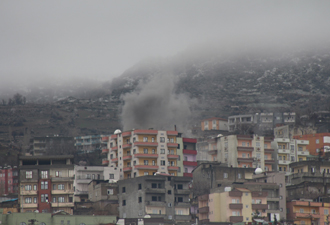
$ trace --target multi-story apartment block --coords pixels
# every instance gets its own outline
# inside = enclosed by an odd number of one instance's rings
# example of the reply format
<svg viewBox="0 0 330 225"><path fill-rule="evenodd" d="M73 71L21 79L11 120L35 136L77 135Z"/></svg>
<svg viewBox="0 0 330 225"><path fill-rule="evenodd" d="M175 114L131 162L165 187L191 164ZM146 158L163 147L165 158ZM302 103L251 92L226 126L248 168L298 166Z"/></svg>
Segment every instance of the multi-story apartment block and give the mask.
<svg viewBox="0 0 330 225"><path fill-rule="evenodd" d="M287 219L290 221L294 222L295 224L306 225L313 225L322 224L326 225L330 222L324 219L325 216L326 218L329 214L329 208L324 209L324 206L329 206L329 203L315 202L314 203L312 199L306 199L302 200L294 200L287 202ZM322 222L324 223L321 223L321 217L322 218ZM327 212L327 215L323 214Z"/></svg>
<svg viewBox="0 0 330 225"><path fill-rule="evenodd" d="M272 130L278 124L291 124L295 123L295 120L296 116L295 112L287 112L283 113L271 112L269 113L260 113L241 115L237 115L228 117L228 122L229 132L233 132L238 129L242 126L247 125L251 126L252 125L256 125L259 129L260 130Z"/></svg>
<svg viewBox="0 0 330 225"><path fill-rule="evenodd" d="M20 208L21 212L32 212L37 210L40 212L53 212L61 210L66 212L72 214L74 205L73 198L74 191L73 186L74 175L73 156L71 155L59 155L55 156L19 156L19 170L20 190L19 194Z"/></svg>
<svg viewBox="0 0 330 225"><path fill-rule="evenodd" d="M87 153L102 149L106 147L107 147L108 136L106 135L92 135L88 136L82 136L76 137L74 138L75 142L74 146L75 146L77 151Z"/></svg>
<svg viewBox="0 0 330 225"><path fill-rule="evenodd" d="M8 166L6 166L2 168L0 166L0 195L17 194L18 192L18 171L17 166L12 166L14 167Z"/></svg>
<svg viewBox="0 0 330 225"><path fill-rule="evenodd" d="M218 135L218 138L208 139L209 148L208 152L210 156L209 161L215 161L225 163L229 165L234 167L261 168L266 171L272 171L275 163L274 156L274 149L271 148L271 144L272 138L255 135L232 135L226 136Z"/></svg>
<svg viewBox="0 0 330 225"><path fill-rule="evenodd" d="M267 192L261 191L251 191L245 188L236 188L226 187L221 192L215 191L209 194L203 195L198 197L199 203L199 219L201 223L206 222L230 222L234 223L243 222L252 222L255 214L258 213L256 216L263 218L267 221L267 216L266 209L268 208L267 201Z"/></svg>
<svg viewBox="0 0 330 225"><path fill-rule="evenodd" d="M113 167L93 166L81 166L75 165L74 168L74 176L75 174L74 183L74 202L84 202L88 200L88 187L89 183L93 180L111 180L115 181L119 179L119 173L117 169L118 168Z"/></svg>
<svg viewBox="0 0 330 225"><path fill-rule="evenodd" d="M191 178L187 177L180 177L161 175L157 175L155 176L146 176L130 179L120 180L118 181L119 193L119 214L120 218L142 218L146 215L150 215L151 218L160 218L169 219L178 222L189 222L191 218L190 211L190 203L189 198L190 192L189 188L190 186Z"/></svg>
<svg viewBox="0 0 330 225"><path fill-rule="evenodd" d="M74 150L74 141L73 137L63 137L56 135L54 136L48 137L35 137L32 139L33 145L32 154L35 155L42 155L46 154L50 155L50 154L54 155L59 154L67 154L67 152L73 152Z"/></svg>
<svg viewBox="0 0 330 225"><path fill-rule="evenodd" d="M304 161L305 161L309 155L309 151L307 150L307 146L310 142L307 140L300 140L285 138L275 138L273 142L272 141L272 146L275 150L277 156L276 165L276 170L285 172L290 175L289 164L293 162Z"/></svg>
<svg viewBox="0 0 330 225"><path fill-rule="evenodd" d="M147 175L152 175L157 172L169 174L175 176L183 169L177 165L180 157L177 150L180 149L177 142L178 132L176 131L162 131L150 129L148 130L137 130L122 132L120 130L116 130L114 135L111 134L106 151L109 151L107 158L102 161L103 166L104 165L119 167L120 179L125 179L133 177L137 177Z"/></svg>
<svg viewBox="0 0 330 225"><path fill-rule="evenodd" d="M197 155L196 147L197 139L191 138L182 138L183 140L183 151L182 149L183 155L183 176L192 177L193 175L192 173L193 169L197 167L196 155Z"/></svg>
<svg viewBox="0 0 330 225"><path fill-rule="evenodd" d="M312 134L300 135L294 136L294 139L302 140L306 140L310 142L308 144L306 147L309 151L311 155L318 155L320 151L321 152L330 152L330 133L315 133L317 134Z"/></svg>
<svg viewBox="0 0 330 225"><path fill-rule="evenodd" d="M228 120L226 119L215 117L211 118L205 119L201 121L201 127L202 131L211 130L220 130L227 131L228 129Z"/></svg>
<svg viewBox="0 0 330 225"><path fill-rule="evenodd" d="M210 138L202 139L200 138L196 144L197 152L197 153L196 157L197 161L212 161L212 155L209 154L210 149L211 150L217 150L212 148L214 148L214 143L216 143L216 138ZM213 143L213 145L210 144Z"/></svg>

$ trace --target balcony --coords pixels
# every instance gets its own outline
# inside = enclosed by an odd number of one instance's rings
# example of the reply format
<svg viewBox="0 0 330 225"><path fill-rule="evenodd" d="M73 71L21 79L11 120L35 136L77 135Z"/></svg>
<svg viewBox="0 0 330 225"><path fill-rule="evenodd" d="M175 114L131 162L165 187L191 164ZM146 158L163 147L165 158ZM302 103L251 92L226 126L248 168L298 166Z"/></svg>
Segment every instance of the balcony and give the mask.
<svg viewBox="0 0 330 225"><path fill-rule="evenodd" d="M237 158L237 161L240 162L253 162L253 158Z"/></svg>
<svg viewBox="0 0 330 225"><path fill-rule="evenodd" d="M122 137L127 137L131 136L131 131L126 131L128 132L123 132L122 135Z"/></svg>
<svg viewBox="0 0 330 225"><path fill-rule="evenodd" d="M109 136L105 136L107 137L103 137L101 138L102 142L108 142L109 138Z"/></svg>
<svg viewBox="0 0 330 225"><path fill-rule="evenodd" d="M118 150L118 146L113 146L115 147L111 147L111 151L117 151Z"/></svg>
<svg viewBox="0 0 330 225"><path fill-rule="evenodd" d="M235 223L239 222L243 222L243 216L230 216L230 222Z"/></svg>
<svg viewBox="0 0 330 225"><path fill-rule="evenodd" d="M113 140L117 139L117 135L115 134L113 135L112 136L111 134L110 139Z"/></svg>
<svg viewBox="0 0 330 225"><path fill-rule="evenodd" d="M183 154L197 155L197 151L195 150L193 150L183 149Z"/></svg>
<svg viewBox="0 0 330 225"><path fill-rule="evenodd" d="M167 158L170 159L178 159L179 157L179 155L174 155L171 154L167 155Z"/></svg>
<svg viewBox="0 0 330 225"><path fill-rule="evenodd" d="M131 148L132 146L132 144L131 143L127 143L123 145L123 149Z"/></svg>
<svg viewBox="0 0 330 225"><path fill-rule="evenodd" d="M163 207L167 206L167 203L163 201L146 201L145 204L149 206L154 206Z"/></svg>
<svg viewBox="0 0 330 225"><path fill-rule="evenodd" d="M266 204L252 204L252 210L261 210L268 209L268 205Z"/></svg>
<svg viewBox="0 0 330 225"><path fill-rule="evenodd" d="M123 173L124 172L132 171L132 167L124 167L123 169Z"/></svg>
<svg viewBox="0 0 330 225"><path fill-rule="evenodd" d="M217 154L217 150L210 150L209 149L208 154L213 155Z"/></svg>
<svg viewBox="0 0 330 225"><path fill-rule="evenodd" d="M135 165L134 168L137 169L141 169L154 170L158 170L159 166L153 165Z"/></svg>
<svg viewBox="0 0 330 225"><path fill-rule="evenodd" d="M209 208L210 207L207 206L199 208L199 213L209 213Z"/></svg>
<svg viewBox="0 0 330 225"><path fill-rule="evenodd" d="M237 139L242 140L252 140L253 139L253 135L237 135Z"/></svg>
<svg viewBox="0 0 330 225"><path fill-rule="evenodd" d="M167 147L173 147L177 148L178 147L178 143L169 143L171 142L167 143Z"/></svg>
<svg viewBox="0 0 330 225"><path fill-rule="evenodd" d="M186 177L191 177L192 179L193 175L192 173L183 173L183 176Z"/></svg>
<svg viewBox="0 0 330 225"><path fill-rule="evenodd" d="M150 154L138 153L133 155L135 156L133 157L140 158L158 158L158 154Z"/></svg>
<svg viewBox="0 0 330 225"><path fill-rule="evenodd" d="M297 212L293 213L293 216L297 218L309 218L309 219L313 218L317 219L321 218L321 215L318 213L304 213Z"/></svg>
<svg viewBox="0 0 330 225"><path fill-rule="evenodd" d="M287 165L288 165L292 162L289 160L278 160L278 164L284 165L282 164Z"/></svg>
<svg viewBox="0 0 330 225"><path fill-rule="evenodd" d="M156 130L144 130L138 129L140 130L134 130L134 134L142 134L157 135L158 133L158 131Z"/></svg>
<svg viewBox="0 0 330 225"><path fill-rule="evenodd" d="M242 192L240 191L230 191L229 194L230 197L241 197L242 196Z"/></svg>
<svg viewBox="0 0 330 225"><path fill-rule="evenodd" d="M290 154L290 150L288 149L278 149L278 153L281 154Z"/></svg>
<svg viewBox="0 0 330 225"><path fill-rule="evenodd" d="M59 203L61 202L57 202L55 203L51 203L51 207L74 207L74 203L72 202L63 202Z"/></svg>
<svg viewBox="0 0 330 225"><path fill-rule="evenodd" d="M37 195L37 191L35 190L31 190L27 191L25 190L21 190L20 193L22 195Z"/></svg>
<svg viewBox="0 0 330 225"><path fill-rule="evenodd" d="M267 164L271 164L275 163L275 159L265 159L265 163Z"/></svg>
<svg viewBox="0 0 330 225"><path fill-rule="evenodd" d="M57 181L64 182L72 182L74 179L74 177L51 177L52 182L59 182Z"/></svg>
<svg viewBox="0 0 330 225"><path fill-rule="evenodd" d="M102 165L109 165L109 160L102 160Z"/></svg>
<svg viewBox="0 0 330 225"><path fill-rule="evenodd" d="M132 159L132 155L126 155L124 156L123 157L123 161Z"/></svg>
<svg viewBox="0 0 330 225"><path fill-rule="evenodd" d="M189 195L190 194L190 190L188 189L175 189L174 192L174 194L185 195Z"/></svg>
<svg viewBox="0 0 330 225"><path fill-rule="evenodd" d="M183 161L183 165L186 166L192 166L196 167L198 164L197 162L187 161Z"/></svg>
<svg viewBox="0 0 330 225"><path fill-rule="evenodd" d="M74 194L74 190L72 189L68 189L64 190L51 190L51 194Z"/></svg>
<svg viewBox="0 0 330 225"><path fill-rule="evenodd" d="M274 149L266 149L268 148L264 149L264 152L267 153L273 153L274 151Z"/></svg>
<svg viewBox="0 0 330 225"><path fill-rule="evenodd" d="M254 149L254 147L248 147L242 146L238 146L237 149L237 151L248 151L252 152Z"/></svg>
<svg viewBox="0 0 330 225"><path fill-rule="evenodd" d="M279 202L279 197L267 197L267 201L275 202Z"/></svg>
<svg viewBox="0 0 330 225"><path fill-rule="evenodd" d="M309 155L309 152L307 151L297 151L297 155L305 155L305 156Z"/></svg>
<svg viewBox="0 0 330 225"><path fill-rule="evenodd" d="M168 170L171 171L175 171L173 170L178 171L179 169L179 167L175 166L168 166Z"/></svg>
<svg viewBox="0 0 330 225"><path fill-rule="evenodd" d="M243 204L239 203L232 203L230 204L229 205L229 209L242 209L243 208Z"/></svg>
<svg viewBox="0 0 330 225"><path fill-rule="evenodd" d="M307 140L297 140L297 144L308 145L309 145L309 141Z"/></svg>
<svg viewBox="0 0 330 225"><path fill-rule="evenodd" d="M208 201L209 199L209 195L207 194L199 196L198 197L198 201Z"/></svg>
<svg viewBox="0 0 330 225"><path fill-rule="evenodd" d="M38 204L36 203L23 203L25 204L21 204L22 208L26 209L27 208L37 208L38 206Z"/></svg>
<svg viewBox="0 0 330 225"><path fill-rule="evenodd" d="M137 146L148 146L157 147L158 146L158 142L134 142L134 145Z"/></svg>
<svg viewBox="0 0 330 225"><path fill-rule="evenodd" d="M110 162L116 163L114 162L118 162L118 158L114 158L110 160L112 161Z"/></svg>
<svg viewBox="0 0 330 225"><path fill-rule="evenodd" d="M165 188L147 188L145 192L147 193L145 194L165 194L166 190Z"/></svg>
<svg viewBox="0 0 330 225"><path fill-rule="evenodd" d="M101 155L102 154L108 154L109 153L109 149L106 148L102 149Z"/></svg>

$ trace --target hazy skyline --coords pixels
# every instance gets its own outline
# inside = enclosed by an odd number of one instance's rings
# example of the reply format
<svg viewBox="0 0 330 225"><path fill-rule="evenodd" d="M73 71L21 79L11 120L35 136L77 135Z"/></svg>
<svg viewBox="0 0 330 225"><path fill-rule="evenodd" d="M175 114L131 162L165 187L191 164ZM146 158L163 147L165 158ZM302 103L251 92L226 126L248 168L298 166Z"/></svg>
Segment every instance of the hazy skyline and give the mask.
<svg viewBox="0 0 330 225"><path fill-rule="evenodd" d="M287 41L287 45L304 40L308 42L316 42L329 37L330 1L178 1L49 1L38 1L0 1L0 76L2 84L24 78L26 79L41 78L52 80L55 76L61 78L76 77L109 79L119 75L139 61L149 57L169 57L178 53L191 46L204 42L221 40L224 44L229 43L233 40L245 42L249 45L257 44L261 40L265 40L269 43Z"/></svg>

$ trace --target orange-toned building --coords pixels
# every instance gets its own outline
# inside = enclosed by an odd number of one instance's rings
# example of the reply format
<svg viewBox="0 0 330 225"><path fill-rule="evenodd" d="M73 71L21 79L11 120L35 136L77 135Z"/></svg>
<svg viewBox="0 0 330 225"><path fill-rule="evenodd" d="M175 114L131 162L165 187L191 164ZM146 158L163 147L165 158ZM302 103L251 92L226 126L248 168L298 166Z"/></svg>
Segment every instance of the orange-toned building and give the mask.
<svg viewBox="0 0 330 225"><path fill-rule="evenodd" d="M306 147L311 155L318 155L319 153L318 154L319 151L324 152L329 152L330 150L330 133L318 133L314 134L310 134L294 136L294 139L303 140L308 140L309 142L309 143Z"/></svg>
<svg viewBox="0 0 330 225"><path fill-rule="evenodd" d="M221 118L217 117L213 117L211 118L205 119L201 121L201 127L202 131L209 130L223 130L228 131L228 120L226 119Z"/></svg>

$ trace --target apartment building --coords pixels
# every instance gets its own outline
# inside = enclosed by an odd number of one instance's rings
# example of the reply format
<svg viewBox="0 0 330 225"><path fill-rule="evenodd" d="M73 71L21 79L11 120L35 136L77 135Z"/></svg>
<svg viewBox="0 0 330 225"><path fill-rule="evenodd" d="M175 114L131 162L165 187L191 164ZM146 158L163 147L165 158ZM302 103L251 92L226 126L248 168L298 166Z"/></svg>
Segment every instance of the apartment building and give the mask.
<svg viewBox="0 0 330 225"><path fill-rule="evenodd" d="M72 215L74 206L73 199L74 191L73 184L74 176L73 155L59 155L55 156L19 156L19 176L20 184L19 182L20 190L19 194L20 208L20 212L31 212L35 211L44 212L55 212L61 210L66 212Z"/></svg>
<svg viewBox="0 0 330 225"><path fill-rule="evenodd" d="M190 203L189 198L190 192L189 188L190 186L191 178L187 177L179 177L162 175L150 176L151 175L122 180L118 180L119 194L118 193L119 200L119 214L120 218L142 218L146 215L150 215L151 218L161 218L173 220L175 223L180 222L189 222L191 218L190 211Z"/></svg>
<svg viewBox="0 0 330 225"><path fill-rule="evenodd" d="M198 197L199 203L199 219L201 223L208 222L230 222L234 223L243 222L253 222L254 215L258 213L258 218L264 218L267 222L267 216L266 209L268 208L267 201L267 192L259 191L252 191L248 189L244 188L235 188L227 187L223 190L219 192L215 191L209 194L203 195Z"/></svg>
<svg viewBox="0 0 330 225"><path fill-rule="evenodd" d="M218 137L207 140L208 146L209 161L222 162L234 167L253 168L261 168L266 171L272 171L275 164L274 155L274 149L271 148L271 144L272 138L255 135L230 135L226 136L218 135Z"/></svg>
<svg viewBox="0 0 330 225"><path fill-rule="evenodd" d="M197 162L196 157L197 153L196 148L197 139L191 138L182 138L183 142L183 147L182 151L183 155L183 176L192 177L193 177L192 171L197 167Z"/></svg>
<svg viewBox="0 0 330 225"><path fill-rule="evenodd" d="M17 166L14 166L12 167L8 165L9 166L4 166L2 169L0 166L0 195L17 194L18 194L18 171Z"/></svg>
<svg viewBox="0 0 330 225"><path fill-rule="evenodd" d="M40 137L35 137L31 140L33 144L32 155L44 155L47 153L48 155L53 154L51 155L62 154L67 154L67 152L73 152L74 150L74 141L73 137L63 137L56 135L52 136Z"/></svg>
<svg viewBox="0 0 330 225"><path fill-rule="evenodd" d="M100 150L107 147L108 135L91 135L87 136L84 136L74 137L75 142L74 145L77 151L80 152L87 153L95 151Z"/></svg>
<svg viewBox="0 0 330 225"><path fill-rule="evenodd" d="M312 199L303 199L299 200L294 200L287 202L287 219L290 221L294 222L295 224L306 225L315 225L322 224L326 225L329 221L324 220L324 216L325 217L330 214L329 213L329 208L326 206L329 206L329 203L315 202L314 203ZM322 218L322 222L324 223L321 223L321 217ZM323 208L325 204L326 208ZM325 216L324 213L328 213Z"/></svg>
<svg viewBox="0 0 330 225"><path fill-rule="evenodd" d="M228 120L226 119L221 118L217 117L213 117L211 118L205 119L201 121L201 127L202 131L211 130L219 130L228 131Z"/></svg>
<svg viewBox="0 0 330 225"><path fill-rule="evenodd" d="M108 142L108 146L106 151L109 151L106 158L101 163L106 166L111 166L119 168L119 173L120 179L125 179L129 178L155 174L156 172L168 174L176 177L182 170L177 161L182 160L178 151L180 148L177 142L177 138L179 135L177 131L162 131L150 129L148 130L135 130L123 132L116 130L114 135L111 135Z"/></svg>
<svg viewBox="0 0 330 225"><path fill-rule="evenodd" d="M275 150L277 157L276 164L275 166L277 171L287 172L286 173L286 174L290 174L289 165L290 163L295 162L302 161L306 161L308 156L309 156L309 152L307 148L309 141L307 140L299 140L287 138L275 138L273 142L272 141L272 146Z"/></svg>
<svg viewBox="0 0 330 225"><path fill-rule="evenodd" d="M314 134L310 134L300 135L294 136L294 139L302 140L306 140L310 142L308 144L306 147L309 151L311 155L319 155L319 152L326 153L326 152L330 152L330 133L318 133Z"/></svg>

